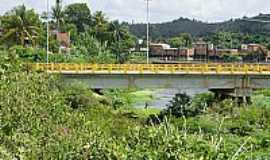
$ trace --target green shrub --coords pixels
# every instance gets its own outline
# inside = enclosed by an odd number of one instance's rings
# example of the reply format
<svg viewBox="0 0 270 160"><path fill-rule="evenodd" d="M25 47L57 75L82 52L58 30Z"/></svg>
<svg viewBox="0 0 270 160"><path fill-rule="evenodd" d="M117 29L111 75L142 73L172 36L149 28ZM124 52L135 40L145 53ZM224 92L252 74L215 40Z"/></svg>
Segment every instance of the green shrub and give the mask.
<svg viewBox="0 0 270 160"><path fill-rule="evenodd" d="M215 113L217 113L223 115L229 115L233 113L234 108L238 107L237 106L235 102L233 100L229 99L226 99L216 104L210 108L209 107L210 112Z"/></svg>
<svg viewBox="0 0 270 160"><path fill-rule="evenodd" d="M170 103L167 107L166 112L167 115L172 115L177 117L188 116L192 116L194 114L190 109L191 101L191 97L184 93L179 93L175 95Z"/></svg>
<svg viewBox="0 0 270 160"><path fill-rule="evenodd" d="M167 107L167 108L164 112L164 114L168 115L172 115L178 117L183 117L181 116L190 117L198 115L199 115L207 111L207 108L213 104L214 104L215 100L215 97L213 93L209 93L199 94L192 98L186 94L184 93L179 93L175 95L175 96Z"/></svg>
<svg viewBox="0 0 270 160"><path fill-rule="evenodd" d="M204 113L202 112L204 112L216 102L215 94L211 92L207 92L209 93L204 93L195 95L192 99L192 107L198 112Z"/></svg>
<svg viewBox="0 0 270 160"><path fill-rule="evenodd" d="M66 99L67 104L71 106L74 109L90 107L96 106L100 105L97 99L94 95L93 93L88 86L82 83L77 82L78 83L74 82L76 83L73 83L66 85L64 91Z"/></svg>
<svg viewBox="0 0 270 160"><path fill-rule="evenodd" d="M46 51L44 49L28 47L25 47L17 45L12 47L8 49L9 54L12 53L16 54L18 57L27 62L45 62L46 60Z"/></svg>
<svg viewBox="0 0 270 160"><path fill-rule="evenodd" d="M106 90L104 91L104 95L110 99L111 103L113 108L116 109L123 107L127 107L131 104L132 100L130 96L129 95L129 90L113 89L109 89L111 90Z"/></svg>

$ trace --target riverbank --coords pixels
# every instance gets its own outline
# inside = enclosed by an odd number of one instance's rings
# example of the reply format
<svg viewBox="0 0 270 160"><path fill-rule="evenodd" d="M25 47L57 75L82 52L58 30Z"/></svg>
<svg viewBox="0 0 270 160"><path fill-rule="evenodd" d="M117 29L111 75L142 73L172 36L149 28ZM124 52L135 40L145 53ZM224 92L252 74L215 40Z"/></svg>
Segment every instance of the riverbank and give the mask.
<svg viewBox="0 0 270 160"><path fill-rule="evenodd" d="M84 84L72 84L64 85L56 78L45 73L30 72L26 71L12 63L7 66L3 61L0 65L1 74L0 89L1 100L0 105L0 159L37 159L95 159L99 160L114 159L124 160L129 159L192 159L196 160L209 159L225 160L230 159L266 159L270 157L270 118L269 91L262 91L254 97L256 103L246 106L236 106L231 100L219 101L211 101L211 105L206 105L209 100L209 94L201 95L188 98L180 94L170 106L170 110L163 112L159 109L152 108L146 109L130 107L128 103L133 102L152 100L152 91L125 91L119 90L109 91L101 97L97 96ZM155 121L158 117L160 121Z"/></svg>

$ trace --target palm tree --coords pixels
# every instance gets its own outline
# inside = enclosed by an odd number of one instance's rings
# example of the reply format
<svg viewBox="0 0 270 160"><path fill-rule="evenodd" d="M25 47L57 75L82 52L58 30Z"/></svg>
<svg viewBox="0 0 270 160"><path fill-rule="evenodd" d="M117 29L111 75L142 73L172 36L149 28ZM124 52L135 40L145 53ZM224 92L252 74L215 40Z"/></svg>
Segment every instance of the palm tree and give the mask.
<svg viewBox="0 0 270 160"><path fill-rule="evenodd" d="M105 15L102 11L98 11L94 14L93 19L94 26L102 26L108 22L105 16Z"/></svg>
<svg viewBox="0 0 270 160"><path fill-rule="evenodd" d="M124 51L126 48L125 42L127 42L130 37L129 38L128 28L124 25L120 23L118 22L120 21L114 21L110 23L108 31L109 31L110 35L109 39L110 45L114 48L112 49L116 54L116 58L121 64L121 55Z"/></svg>
<svg viewBox="0 0 270 160"><path fill-rule="evenodd" d="M62 4L62 0L56 0L56 4L55 7L52 8L52 13L53 19L55 19L57 27L57 31L61 30L60 29L60 24L63 23L64 23L64 11L63 13L61 2Z"/></svg>
<svg viewBox="0 0 270 160"><path fill-rule="evenodd" d="M112 22L111 22L109 27L109 31L111 34L111 40L114 42L118 42L125 38L125 37L128 33L128 29L122 24L118 22L120 21L114 21Z"/></svg>
<svg viewBox="0 0 270 160"><path fill-rule="evenodd" d="M25 45L26 40L30 41L33 44L35 44L35 40L37 39L40 34L41 28L41 22L38 15L33 11L35 10L27 10L25 6L23 5L15 8L9 12L8 12L3 16L2 21L3 31L3 35L2 40L8 41L12 43L20 44L21 45Z"/></svg>
<svg viewBox="0 0 270 160"><path fill-rule="evenodd" d="M108 41L109 34L108 31L109 24L107 19L106 19L105 15L102 11L98 11L94 14L93 19L93 28L92 32L95 37L103 43L106 43L104 42Z"/></svg>

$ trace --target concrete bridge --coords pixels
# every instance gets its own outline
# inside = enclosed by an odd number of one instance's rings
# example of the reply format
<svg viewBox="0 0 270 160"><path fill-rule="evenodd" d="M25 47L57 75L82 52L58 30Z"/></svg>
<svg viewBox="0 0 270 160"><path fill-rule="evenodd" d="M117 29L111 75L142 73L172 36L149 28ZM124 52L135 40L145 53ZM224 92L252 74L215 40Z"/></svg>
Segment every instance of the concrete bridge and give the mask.
<svg viewBox="0 0 270 160"><path fill-rule="evenodd" d="M143 64L122 64L124 65L116 64L32 64L29 66L36 70L45 71L52 74L60 74L64 81L69 83L75 81L80 81L86 83L92 88L96 88L100 89L105 88L142 88L140 89L149 88L176 88L181 90L192 89L205 89L213 91L217 93L238 97L243 97L250 96L253 89L270 88L270 65L260 64L183 64L166 64L162 65L150 64L149 65Z"/></svg>

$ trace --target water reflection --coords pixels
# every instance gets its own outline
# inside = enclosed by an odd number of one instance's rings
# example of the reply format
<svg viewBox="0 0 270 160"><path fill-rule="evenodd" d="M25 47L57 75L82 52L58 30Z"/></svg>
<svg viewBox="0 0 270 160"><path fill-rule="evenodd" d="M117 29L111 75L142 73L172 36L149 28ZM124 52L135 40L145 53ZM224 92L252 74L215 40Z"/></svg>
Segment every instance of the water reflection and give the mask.
<svg viewBox="0 0 270 160"><path fill-rule="evenodd" d="M134 103L133 106L137 108L144 108L146 103L148 103L149 107L149 108L153 108L162 109L166 108L166 106L172 99L175 95L176 94L180 92L184 92L191 96L202 93L207 92L207 90L195 89L188 89L184 90L174 89L156 89L158 90L153 90L153 95L152 93L153 100L152 100L148 102L141 101L141 102Z"/></svg>

